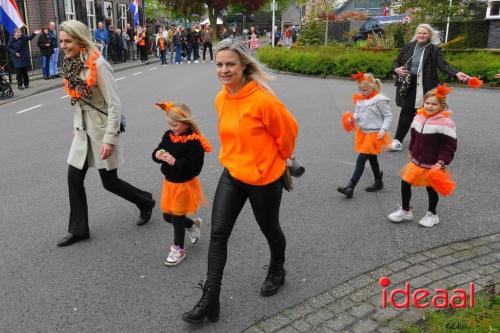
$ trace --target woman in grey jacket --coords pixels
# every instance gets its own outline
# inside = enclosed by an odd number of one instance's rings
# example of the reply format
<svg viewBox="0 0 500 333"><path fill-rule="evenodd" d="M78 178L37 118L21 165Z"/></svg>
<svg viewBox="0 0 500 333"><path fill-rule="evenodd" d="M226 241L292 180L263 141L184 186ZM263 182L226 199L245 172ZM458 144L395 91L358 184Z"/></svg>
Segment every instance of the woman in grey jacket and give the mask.
<svg viewBox="0 0 500 333"><path fill-rule="evenodd" d="M369 192L374 192L382 189L383 185L382 178L383 174L380 170L377 155L390 146L391 141L388 132L392 119L392 113L389 104L389 98L379 93L381 89L381 85L380 80L374 78L370 73L365 74L360 72L352 76L357 80L359 93L353 95L353 100L355 108L353 119L355 125L354 148L357 153L359 153L354 172L347 186L337 188L337 190L348 198L352 198L354 189L362 175L367 160L369 161L376 181L370 186L365 189Z"/></svg>
<svg viewBox="0 0 500 333"><path fill-rule="evenodd" d="M78 241L89 238L88 212L84 181L88 167L96 167L99 172L104 188L109 191L135 204L141 212L137 224L141 225L147 223L151 217L152 210L155 204L151 193L143 191L118 178L117 171L118 166L123 162L119 139L121 112L121 106L112 70L108 62L100 55L92 41L91 34L87 26L76 20L68 20L60 24L60 35L61 47L65 56L63 67L65 89L71 97L72 104L76 106L74 117L74 135L68 158L69 167L68 172L68 181L70 205L69 234L60 240L57 245L61 247L70 245ZM99 113L97 109L102 110L106 115Z"/></svg>

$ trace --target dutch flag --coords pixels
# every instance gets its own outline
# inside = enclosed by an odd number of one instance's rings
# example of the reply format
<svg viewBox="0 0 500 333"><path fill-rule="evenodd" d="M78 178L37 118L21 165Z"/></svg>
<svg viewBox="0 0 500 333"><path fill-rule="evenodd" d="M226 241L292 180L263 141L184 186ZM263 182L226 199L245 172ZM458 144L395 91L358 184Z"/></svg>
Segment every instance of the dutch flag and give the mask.
<svg viewBox="0 0 500 333"><path fill-rule="evenodd" d="M24 26L24 22L23 21L15 0L0 0L0 22L9 33L10 35L16 28L20 28Z"/></svg>
<svg viewBox="0 0 500 333"><path fill-rule="evenodd" d="M137 27L139 24L139 10L140 0L134 0L130 5L130 12L132 13L134 22L134 27Z"/></svg>

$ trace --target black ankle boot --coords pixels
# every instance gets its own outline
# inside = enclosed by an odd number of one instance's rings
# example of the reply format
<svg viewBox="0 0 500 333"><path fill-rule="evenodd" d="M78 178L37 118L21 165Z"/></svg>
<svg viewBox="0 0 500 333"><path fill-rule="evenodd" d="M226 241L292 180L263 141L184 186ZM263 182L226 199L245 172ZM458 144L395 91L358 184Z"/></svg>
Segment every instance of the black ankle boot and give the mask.
<svg viewBox="0 0 500 333"><path fill-rule="evenodd" d="M353 196L353 192L356 184L351 180L346 187L339 187L338 186L337 191L343 194L348 198L352 198Z"/></svg>
<svg viewBox="0 0 500 333"><path fill-rule="evenodd" d="M380 190L384 187L383 181L382 180L383 172L381 172L380 175L379 179L375 179L375 182L370 186L365 189L368 192L374 192Z"/></svg>
<svg viewBox="0 0 500 333"><path fill-rule="evenodd" d="M282 265L278 266L269 266L268 271L266 278L261 287L260 292L262 296L271 296L277 293L279 289L284 283L285 279L286 271Z"/></svg>
<svg viewBox="0 0 500 333"><path fill-rule="evenodd" d="M219 319L220 305L219 298L220 290L220 286L214 285L210 285L206 282L204 287L202 283L199 283L203 293L202 297L192 310L183 314L183 320L189 323L197 324L201 324L204 320L205 317L212 322L217 322Z"/></svg>

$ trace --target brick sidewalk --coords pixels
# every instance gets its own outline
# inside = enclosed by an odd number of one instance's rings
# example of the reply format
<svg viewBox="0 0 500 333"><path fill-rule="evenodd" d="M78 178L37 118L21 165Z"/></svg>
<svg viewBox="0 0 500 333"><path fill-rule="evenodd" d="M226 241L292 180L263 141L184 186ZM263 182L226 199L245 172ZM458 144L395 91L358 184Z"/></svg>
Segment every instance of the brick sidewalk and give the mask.
<svg viewBox="0 0 500 333"><path fill-rule="evenodd" d="M262 320L249 327L244 333L289 333L308 332L325 333L329 332L362 333L374 332L381 333L398 332L405 324L414 323L421 318L425 310L419 310L414 308L399 310L392 308L381 308L382 289L378 283L378 279L383 276L389 277L391 281L388 293L395 288L403 288L405 282L410 282L411 289L424 287L434 290L438 288L446 289L461 288L468 290L468 282L475 281L475 292L481 291L490 279L500 284L500 233L489 236L450 244L408 256L346 281L300 303Z"/></svg>

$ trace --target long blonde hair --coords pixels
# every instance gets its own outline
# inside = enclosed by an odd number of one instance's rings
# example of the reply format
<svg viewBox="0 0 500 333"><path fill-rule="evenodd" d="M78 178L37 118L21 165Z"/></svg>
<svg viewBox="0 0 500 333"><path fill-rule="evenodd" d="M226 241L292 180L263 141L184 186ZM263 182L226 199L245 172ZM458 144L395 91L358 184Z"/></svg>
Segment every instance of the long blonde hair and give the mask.
<svg viewBox="0 0 500 333"><path fill-rule="evenodd" d="M424 23L420 24L419 24L415 30L415 33L411 41L415 41L416 39L417 33L420 28L422 28L426 29L429 33L430 37L428 42L437 45L441 43L441 39L440 39L438 31L435 30L431 25Z"/></svg>
<svg viewBox="0 0 500 333"><path fill-rule="evenodd" d="M179 104L173 104L168 110L164 110L166 113L166 117L170 119L175 121L184 123L195 133L200 135L202 134L193 116L190 108L185 104L181 103Z"/></svg>
<svg viewBox="0 0 500 333"><path fill-rule="evenodd" d="M63 31L68 34L75 39L76 43L85 49L80 55L81 60L85 62L91 54L98 49L92 40L92 36L90 31L88 27L79 21L75 20L68 20L64 21L60 24L60 31Z"/></svg>
<svg viewBox="0 0 500 333"><path fill-rule="evenodd" d="M216 56L220 51L226 50L230 50L235 52L238 56L242 64L246 66L243 72L243 85L247 82L252 80L256 81L258 85L272 93L274 95L273 91L266 82L267 81L275 78L269 74L264 70L264 66L259 63L255 58L251 56L246 45L242 43L239 39L227 38L219 42L215 51Z"/></svg>
<svg viewBox="0 0 500 333"><path fill-rule="evenodd" d="M358 82L358 86L363 87L370 87L370 88L380 92L381 90L381 82L380 80L375 78L373 74L369 73L364 73L364 79Z"/></svg>

